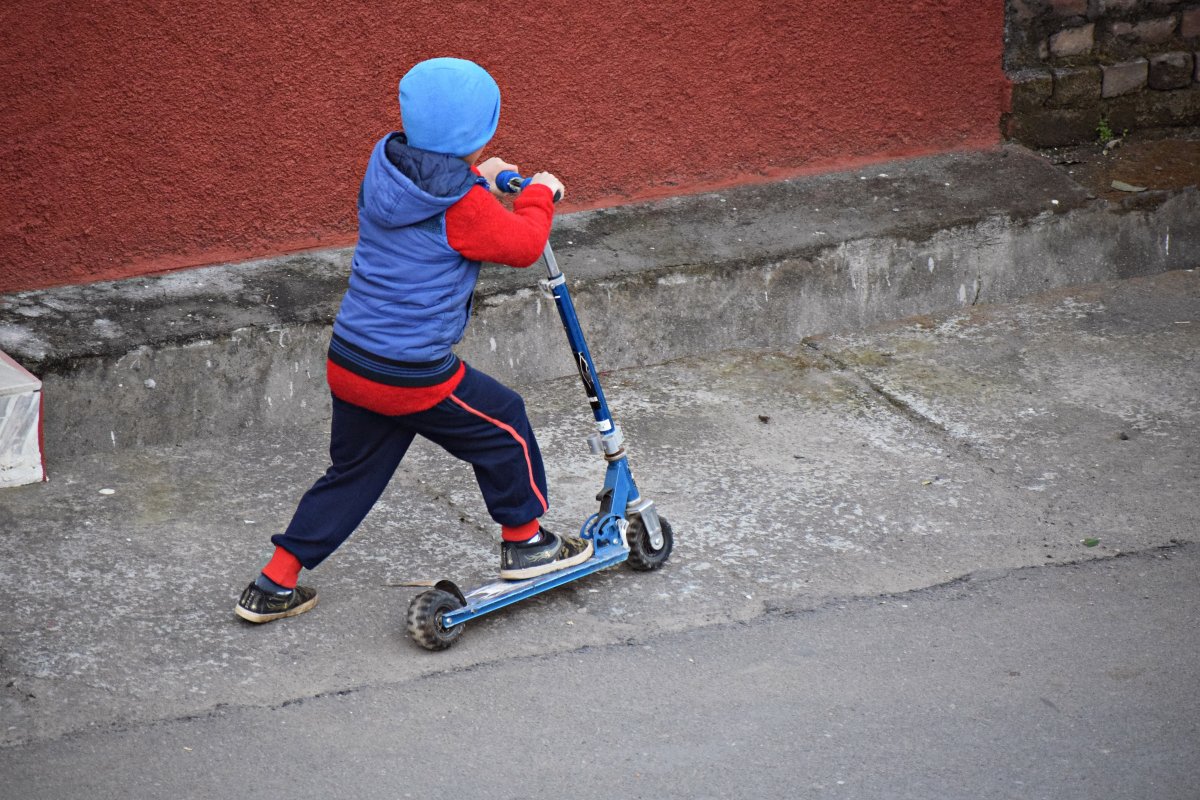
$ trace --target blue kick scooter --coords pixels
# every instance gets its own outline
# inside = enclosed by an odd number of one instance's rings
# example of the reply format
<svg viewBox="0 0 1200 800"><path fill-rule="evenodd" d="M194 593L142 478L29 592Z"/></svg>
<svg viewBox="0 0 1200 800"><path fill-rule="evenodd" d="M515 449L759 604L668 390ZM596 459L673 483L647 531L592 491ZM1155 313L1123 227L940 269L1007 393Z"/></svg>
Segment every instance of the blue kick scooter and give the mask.
<svg viewBox="0 0 1200 800"><path fill-rule="evenodd" d="M668 558L673 546L673 533L669 523L658 515L653 501L640 496L631 472L620 428L614 423L564 279L548 242L543 253L549 277L539 283L554 298L595 422L596 431L587 437L591 453L603 456L607 463L604 485L597 497L600 509L582 524L580 535L593 543L593 556L581 564L530 579L514 581L498 580L463 592L452 580L440 580L411 600L407 616L407 630L416 643L429 650L442 650L451 646L463 633L465 622L622 562L639 571L657 570ZM513 171L501 172L496 181L504 191L517 193L530 182Z"/></svg>

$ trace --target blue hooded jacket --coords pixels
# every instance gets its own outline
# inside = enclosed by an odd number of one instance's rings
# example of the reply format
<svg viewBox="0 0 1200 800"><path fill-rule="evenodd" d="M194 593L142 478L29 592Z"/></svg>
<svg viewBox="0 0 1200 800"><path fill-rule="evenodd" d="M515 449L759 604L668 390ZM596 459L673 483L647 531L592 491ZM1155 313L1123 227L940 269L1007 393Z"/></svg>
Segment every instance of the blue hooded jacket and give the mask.
<svg viewBox="0 0 1200 800"><path fill-rule="evenodd" d="M349 286L335 321L331 357L353 361L370 373L389 370L402 374L406 368L435 368L454 360L450 348L461 339L469 318L471 302L481 263L466 259L448 244L444 212L477 184L487 185L461 158L409 147L402 133L392 133L380 140L372 152L360 190L358 204L359 235L353 258Z"/></svg>

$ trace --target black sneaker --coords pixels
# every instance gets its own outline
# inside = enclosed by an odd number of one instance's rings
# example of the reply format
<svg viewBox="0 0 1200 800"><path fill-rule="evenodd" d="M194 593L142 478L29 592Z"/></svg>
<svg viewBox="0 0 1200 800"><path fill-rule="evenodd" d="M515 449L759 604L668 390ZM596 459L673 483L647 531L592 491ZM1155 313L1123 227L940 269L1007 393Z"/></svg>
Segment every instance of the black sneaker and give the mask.
<svg viewBox="0 0 1200 800"><path fill-rule="evenodd" d="M590 541L572 537L560 536L541 528L539 540L533 544L503 541L501 547L501 569L499 575L503 580L522 580L538 576L582 563L592 555L593 547Z"/></svg>
<svg viewBox="0 0 1200 800"><path fill-rule="evenodd" d="M263 623L287 617L295 616L310 610L316 606L318 598L316 590L308 587L298 586L290 592L279 594L263 590L252 582L243 592L235 608L235 613L241 618L254 623Z"/></svg>

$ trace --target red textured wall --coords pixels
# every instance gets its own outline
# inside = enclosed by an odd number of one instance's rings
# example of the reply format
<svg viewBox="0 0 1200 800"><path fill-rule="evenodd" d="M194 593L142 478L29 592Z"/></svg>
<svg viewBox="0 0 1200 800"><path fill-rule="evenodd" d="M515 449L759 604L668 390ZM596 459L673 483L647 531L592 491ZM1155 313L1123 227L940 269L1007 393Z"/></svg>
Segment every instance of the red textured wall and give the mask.
<svg viewBox="0 0 1200 800"><path fill-rule="evenodd" d="M373 141L398 125L396 81L414 61L452 54L476 60L491 71L503 90L502 125L489 153L514 160L526 170L552 169L567 183L569 210L940 150L994 145L1008 85L1002 73L1003 3L971 0L704 3L553 0L549 2L350 2L214 0L201 4L111 0L87 3L26 0L0 8L0 204L0 292L117 277L354 241L354 194Z"/></svg>

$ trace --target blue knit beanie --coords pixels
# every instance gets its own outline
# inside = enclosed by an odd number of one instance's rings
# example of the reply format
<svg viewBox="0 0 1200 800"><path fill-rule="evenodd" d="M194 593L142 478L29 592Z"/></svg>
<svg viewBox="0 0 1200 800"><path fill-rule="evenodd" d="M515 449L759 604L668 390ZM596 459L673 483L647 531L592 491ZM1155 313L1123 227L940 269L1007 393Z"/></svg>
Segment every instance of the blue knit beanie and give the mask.
<svg viewBox="0 0 1200 800"><path fill-rule="evenodd" d="M420 62L407 72L399 83L399 99L403 128L409 144L417 148L460 157L473 153L489 141L497 129L500 110L500 91L495 81L483 68L468 60L444 57Z"/></svg>

